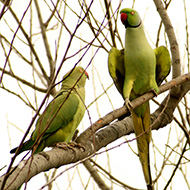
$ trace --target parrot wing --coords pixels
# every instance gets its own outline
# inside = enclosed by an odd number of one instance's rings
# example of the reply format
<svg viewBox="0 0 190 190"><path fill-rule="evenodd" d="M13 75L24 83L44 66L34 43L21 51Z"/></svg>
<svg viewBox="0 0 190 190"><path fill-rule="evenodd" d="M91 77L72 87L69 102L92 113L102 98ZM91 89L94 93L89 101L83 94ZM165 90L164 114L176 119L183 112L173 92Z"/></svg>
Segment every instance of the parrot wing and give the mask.
<svg viewBox="0 0 190 190"><path fill-rule="evenodd" d="M170 72L171 64L171 60L170 55L168 50L165 46L161 46L155 49L154 50L156 57L156 81L158 85L159 87L163 81L168 75Z"/></svg>
<svg viewBox="0 0 190 190"><path fill-rule="evenodd" d="M36 128L32 135L32 139L36 139L39 133L43 132L47 126L49 122L51 122L49 126L45 132L41 140L43 140L45 139L53 133L60 129L60 128L64 129L63 128L67 127L68 123L73 120L74 117L77 111L79 104L79 100L80 102L78 95L72 92L67 98L68 92L62 91L56 95L55 99L52 100L44 112L39 118L36 125Z"/></svg>
<svg viewBox="0 0 190 190"><path fill-rule="evenodd" d="M110 51L108 55L108 67L109 73L112 78L117 89L123 98L123 88L125 75L124 58L124 49L120 50L116 49L118 48L113 47ZM123 120L123 119L131 114L129 111L128 113L118 118L118 120Z"/></svg>
<svg viewBox="0 0 190 190"><path fill-rule="evenodd" d="M122 96L123 98L123 89L125 73L124 62L124 50L118 50L117 48L113 47L110 51L108 57L108 67L109 73L112 78L117 89Z"/></svg>
<svg viewBox="0 0 190 190"><path fill-rule="evenodd" d="M61 142L66 142L68 143L72 138L76 129L82 118L85 111L85 109L80 110L81 104L80 99L77 94L72 92L68 97L68 92L64 92L61 92L52 100L43 113L38 119L36 124L36 128L32 134L30 139L23 144L19 152L20 153L26 150L28 150L32 148L36 142L37 138L41 136L39 145L35 151L35 153L42 151L45 147L53 145L54 143ZM13 153L16 151L17 147L13 149L12 148L11 153Z"/></svg>

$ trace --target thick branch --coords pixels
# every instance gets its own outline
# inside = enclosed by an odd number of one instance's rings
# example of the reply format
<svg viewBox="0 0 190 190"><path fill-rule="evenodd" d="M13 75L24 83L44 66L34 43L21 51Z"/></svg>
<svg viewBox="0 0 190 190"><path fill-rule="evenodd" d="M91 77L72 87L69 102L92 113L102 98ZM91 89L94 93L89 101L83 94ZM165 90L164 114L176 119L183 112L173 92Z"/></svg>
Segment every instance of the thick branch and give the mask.
<svg viewBox="0 0 190 190"><path fill-rule="evenodd" d="M29 180L34 176L41 172L46 171L52 168L57 168L63 165L80 161L80 159L82 163L86 157L87 159L95 152L111 143L121 137L129 134L133 133L133 125L131 117L128 117L121 121L117 121L101 130L91 137L86 139L86 137L82 133L77 140L80 140L82 135L86 140L83 144L85 148L85 152L83 149L74 148L74 150L64 150L56 148L52 150L47 152L43 152L35 155L27 161L23 161L16 167L12 171L7 180L5 185L6 189L16 189L28 179ZM159 90L163 91L172 87L178 85L182 83L180 93L178 94L178 98L174 97L171 94L169 101L167 101L167 96L166 98L156 112L152 114L153 118L156 118L157 122L153 125L152 129L157 129L161 128L165 126L172 121L173 117L173 113L176 107L184 95L189 91L190 87L190 73L179 77L166 84L161 86ZM138 101L133 101L132 103L135 108L139 102L143 103L144 101L153 96L151 93L145 95L138 98ZM124 107L112 112L112 120L116 119L116 116L121 115L126 113L126 109ZM158 117L162 111L165 104L167 104L167 106L163 113L161 117ZM4 176L0 177L0 187L1 187Z"/></svg>
<svg viewBox="0 0 190 190"><path fill-rule="evenodd" d="M90 127L88 128L78 137L77 142L85 142L86 140L87 139L94 134L94 132L107 125L116 119L122 116L128 112L130 111L127 111L125 106L124 106L121 108L117 109L112 112L109 113L105 116L101 118ZM190 80L190 73L184 75L174 79L171 81L159 87L159 94L160 94L181 84L189 80ZM133 101L131 103L134 109L154 97L154 93L150 92L142 96L138 98L137 98ZM178 100L180 96L179 94L183 93L182 92L180 89L178 95L177 93L172 95L173 99L177 99ZM182 86L181 87L182 89Z"/></svg>
<svg viewBox="0 0 190 190"><path fill-rule="evenodd" d="M165 27L165 30L166 32L170 43L172 56L173 70L173 78L175 78L181 75L180 60L180 56L179 49L177 41L172 24L165 8L161 0L154 0L154 2L157 8L157 10L160 16Z"/></svg>

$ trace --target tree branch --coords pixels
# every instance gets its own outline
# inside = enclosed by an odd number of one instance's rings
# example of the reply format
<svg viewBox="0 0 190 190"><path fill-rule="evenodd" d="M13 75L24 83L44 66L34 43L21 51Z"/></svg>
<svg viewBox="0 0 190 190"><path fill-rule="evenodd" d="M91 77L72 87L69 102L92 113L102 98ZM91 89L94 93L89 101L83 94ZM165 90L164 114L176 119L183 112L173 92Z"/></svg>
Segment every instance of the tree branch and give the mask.
<svg viewBox="0 0 190 190"><path fill-rule="evenodd" d="M109 2L106 0L104 0L104 2L106 9L108 24L110 33L112 41L113 48L114 47L116 47L115 37L112 25L110 13L109 9L111 9L109 7L111 6L111 2L107 3Z"/></svg>
<svg viewBox="0 0 190 190"><path fill-rule="evenodd" d="M3 74L6 74L14 78L14 79L19 81L27 86L32 88L33 89L43 93L46 93L47 91L47 89L41 88L35 85L20 77L6 70L2 71L5 73ZM1 71L4 69L0 68L0 72Z"/></svg>
<svg viewBox="0 0 190 190"><path fill-rule="evenodd" d="M82 133L78 138L78 142L82 143L85 148L85 152L83 149L75 148L73 152L73 150L65 150L57 148L52 149L51 151L43 152L36 154L28 159L23 161L10 172L7 180L5 185L5 189L16 189L28 179L30 179L34 176L41 172L46 171L52 168L57 168L64 165L81 161L80 163L95 155L94 153L103 147L104 147L121 137L133 133L133 123L131 117L128 117L121 121L117 121L101 130L92 136L92 129L90 129L90 136L83 135L89 130L89 129ZM167 100L167 96L160 106L155 112L152 116L153 120L157 119L157 122L153 125L152 129L157 129L162 128L172 121L173 117L173 113L178 104L184 95L189 91L190 87L190 72L173 80L160 87L160 93L177 85L181 85L181 89L178 95L178 98L174 97L171 94L168 103ZM98 124L102 124L102 127L106 125L106 122L110 121L110 122L126 113L126 108L122 106L122 108L115 110L94 124L92 125L97 129ZM148 93L131 102L134 108L148 100L153 97L153 93ZM162 114L162 117L158 117L162 111L165 104L167 104L166 108ZM4 175L0 179L0 188L3 181ZM81 139L82 136L85 139Z"/></svg>
<svg viewBox="0 0 190 190"><path fill-rule="evenodd" d="M49 79L47 74L44 68L42 63L41 62L37 52L36 51L33 44L32 43L32 42L29 37L22 25L20 25L20 29L25 37L32 52L34 56L36 61L37 61L38 65L39 66L42 73L47 82L48 83L49 83ZM9 9L11 13L12 14L14 19L15 19L18 24L20 23L20 22L16 14L11 8L11 6Z"/></svg>
<svg viewBox="0 0 190 190"><path fill-rule="evenodd" d="M48 39L46 33L46 27L44 23L43 22L43 21L39 5L38 6L38 2L39 1L35 0L34 1L36 8L37 12L40 25L41 29L42 38L44 43L45 48L47 57L49 62L50 72L50 80L52 79L55 71L55 64L52 57L49 44L48 41Z"/></svg>
<svg viewBox="0 0 190 190"><path fill-rule="evenodd" d="M184 154L186 150L186 147L188 143L188 141L186 141L186 142L183 149L181 155L180 153L180 157L177 163L175 168L172 173L172 174L165 187L164 186L164 190L166 190L171 182L175 174L175 173L177 170L180 164Z"/></svg>
<svg viewBox="0 0 190 190"><path fill-rule="evenodd" d="M100 189L105 190L110 190L110 189L105 183L99 175L97 171L91 164L89 160L87 160L83 162L84 165L89 172L91 176L98 185Z"/></svg>
<svg viewBox="0 0 190 190"><path fill-rule="evenodd" d="M161 0L154 0L154 2L157 8L157 10L160 16L165 27L165 30L166 32L170 43L172 56L173 70L173 78L175 78L181 75L180 60L180 56L179 49L177 41L173 28L172 24L165 8Z"/></svg>
<svg viewBox="0 0 190 190"><path fill-rule="evenodd" d="M113 111L109 113L105 116L101 118L91 126L88 128L78 137L77 142L81 142L80 143L85 142L88 138L94 134L94 132L107 125L116 119L124 115L129 112L126 108L125 106L122 107ZM190 80L190 73L188 73L172 80L169 82L159 87L159 93L157 94L160 94L181 84L185 82ZM139 106L154 97L154 93L150 92L145 94L144 95L137 98L131 102L133 109ZM178 94L176 93L175 95L171 95L171 101L169 99L169 102L174 101L175 99L178 100L177 103L178 104L182 97L180 96L181 94L184 95L182 92L184 91L182 90L183 89L179 90ZM167 98L167 96L165 99L166 102ZM178 105L175 105L175 109L176 107ZM159 107L162 109L162 106ZM189 84L190 86L190 83L188 83ZM180 87L183 88L182 86Z"/></svg>

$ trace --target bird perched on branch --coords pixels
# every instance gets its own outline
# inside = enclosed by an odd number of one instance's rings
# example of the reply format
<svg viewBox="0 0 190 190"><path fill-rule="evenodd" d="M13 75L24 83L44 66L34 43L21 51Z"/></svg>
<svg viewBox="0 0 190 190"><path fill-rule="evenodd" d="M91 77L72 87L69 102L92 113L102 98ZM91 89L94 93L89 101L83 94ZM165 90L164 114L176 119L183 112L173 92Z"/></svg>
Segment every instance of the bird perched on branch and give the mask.
<svg viewBox="0 0 190 190"><path fill-rule="evenodd" d="M124 50L119 50L114 47L110 50L108 58L108 66L109 72L114 82L116 87L124 99L126 105L131 111L134 127L134 131L136 136L138 152L148 190L153 190L154 188L152 182L150 167L149 152L149 144L151 139L150 118L150 111L149 102L146 102L137 108L133 109L130 101L131 101L144 94L152 90L156 95L159 91L158 85L159 86L170 72L171 62L170 56L168 51L166 47L162 46L155 49L152 49L147 40L145 35L143 26L142 21L137 11L129 8L125 8L120 11L120 15L121 21L125 27L126 30L125 35L125 46Z"/></svg>
<svg viewBox="0 0 190 190"><path fill-rule="evenodd" d="M41 151L46 147L52 146L56 143L60 142L64 142L66 143L70 142L78 126L84 115L85 111L85 86L86 78L89 78L88 74L83 68L79 66L80 67L76 67L67 73L63 78L62 86L60 91L56 94L54 98L49 104L45 110L40 116L37 121L35 129L32 134L29 140L24 143L18 150L19 154L24 151L32 149L35 154ZM15 153L18 147L11 150L11 153Z"/></svg>

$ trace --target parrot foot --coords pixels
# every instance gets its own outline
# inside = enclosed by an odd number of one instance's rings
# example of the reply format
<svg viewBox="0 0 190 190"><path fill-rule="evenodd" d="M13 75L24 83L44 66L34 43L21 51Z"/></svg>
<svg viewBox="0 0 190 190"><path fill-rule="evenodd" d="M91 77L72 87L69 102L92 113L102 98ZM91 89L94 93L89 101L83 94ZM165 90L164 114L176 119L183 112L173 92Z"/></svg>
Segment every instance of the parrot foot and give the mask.
<svg viewBox="0 0 190 190"><path fill-rule="evenodd" d="M133 107L129 99L127 97L125 100L125 104L124 104L129 111L130 111L134 108Z"/></svg>
<svg viewBox="0 0 190 190"><path fill-rule="evenodd" d="M72 141L75 141L78 136L79 130L77 128L72 138Z"/></svg>
<svg viewBox="0 0 190 190"><path fill-rule="evenodd" d="M85 151L85 147L82 145L73 141L74 142L70 142L68 145L73 148L75 148L75 147L83 150L83 153Z"/></svg>
<svg viewBox="0 0 190 190"><path fill-rule="evenodd" d="M152 92L157 98L158 94L155 89L151 89L147 92Z"/></svg>
<svg viewBox="0 0 190 190"><path fill-rule="evenodd" d="M75 142L66 143L64 142L58 142L60 143L56 143L55 146L59 148L65 149L66 150L71 149L74 153L75 151L74 147L75 148L76 147L81 149L82 147L83 151L85 151L85 147Z"/></svg>

